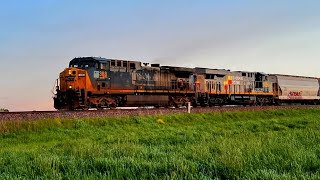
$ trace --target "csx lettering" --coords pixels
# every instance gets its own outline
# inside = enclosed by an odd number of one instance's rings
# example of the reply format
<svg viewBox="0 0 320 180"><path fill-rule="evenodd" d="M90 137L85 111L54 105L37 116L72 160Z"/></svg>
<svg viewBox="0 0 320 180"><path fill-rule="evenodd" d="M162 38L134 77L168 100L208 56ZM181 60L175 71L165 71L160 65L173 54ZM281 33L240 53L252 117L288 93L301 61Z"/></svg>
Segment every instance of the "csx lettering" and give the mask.
<svg viewBox="0 0 320 180"><path fill-rule="evenodd" d="M298 92L290 91L288 95L288 97L291 99L295 99L303 97L302 96L302 91Z"/></svg>

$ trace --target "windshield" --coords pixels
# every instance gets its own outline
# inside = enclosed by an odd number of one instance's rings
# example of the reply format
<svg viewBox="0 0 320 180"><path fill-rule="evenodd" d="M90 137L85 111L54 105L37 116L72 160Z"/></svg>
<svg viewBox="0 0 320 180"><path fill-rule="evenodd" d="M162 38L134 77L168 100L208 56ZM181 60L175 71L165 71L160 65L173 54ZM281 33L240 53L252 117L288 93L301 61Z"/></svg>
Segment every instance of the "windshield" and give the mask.
<svg viewBox="0 0 320 180"><path fill-rule="evenodd" d="M98 68L98 63L97 63L94 61L82 61L78 62L70 63L69 67L81 68L82 69L89 68L93 67Z"/></svg>

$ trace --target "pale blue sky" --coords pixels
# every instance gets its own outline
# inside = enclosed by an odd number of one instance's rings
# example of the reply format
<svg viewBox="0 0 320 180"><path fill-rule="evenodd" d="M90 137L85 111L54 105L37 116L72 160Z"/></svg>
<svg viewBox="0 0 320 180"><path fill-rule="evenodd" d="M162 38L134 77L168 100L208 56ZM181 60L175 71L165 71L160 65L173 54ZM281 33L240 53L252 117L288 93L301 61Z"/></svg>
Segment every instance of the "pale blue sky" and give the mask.
<svg viewBox="0 0 320 180"><path fill-rule="evenodd" d="M159 62L164 65L191 66L197 66L238 70L262 71L268 73L275 73L290 74L320 77L319 69L320 45L320 1L277 0L261 1L253 1L175 0L148 1L144 0L127 1L123 0L79 0L75 1L67 0L41 0L25 1L12 0L0 2L0 86L0 106L14 110L46 110L53 109L53 104L51 90L58 75L68 64L71 59L76 56L100 56L110 58L131 59L152 62Z"/></svg>

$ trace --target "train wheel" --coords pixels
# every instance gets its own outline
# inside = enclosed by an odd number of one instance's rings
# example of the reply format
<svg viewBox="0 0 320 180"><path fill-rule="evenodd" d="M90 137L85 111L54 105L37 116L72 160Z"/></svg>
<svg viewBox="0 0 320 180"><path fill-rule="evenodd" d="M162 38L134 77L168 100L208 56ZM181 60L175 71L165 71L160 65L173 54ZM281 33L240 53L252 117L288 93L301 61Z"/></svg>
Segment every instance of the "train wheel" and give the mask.
<svg viewBox="0 0 320 180"><path fill-rule="evenodd" d="M100 102L100 106L103 107L107 107L109 103L107 100L103 100L101 101Z"/></svg>
<svg viewBox="0 0 320 180"><path fill-rule="evenodd" d="M221 107L225 104L224 99L220 98L219 97L218 102L220 107Z"/></svg>
<svg viewBox="0 0 320 180"><path fill-rule="evenodd" d="M115 109L117 107L117 103L113 102L110 104L109 103L109 107L112 109Z"/></svg>
<svg viewBox="0 0 320 180"><path fill-rule="evenodd" d="M69 106L67 109L70 111L74 111L76 109L72 106Z"/></svg>
<svg viewBox="0 0 320 180"><path fill-rule="evenodd" d="M187 98L185 97L181 98L180 97L178 105L180 108L183 107L187 107L189 102L191 101Z"/></svg>
<svg viewBox="0 0 320 180"><path fill-rule="evenodd" d="M167 107L170 108L174 108L175 107L175 103L171 100L170 99Z"/></svg>
<svg viewBox="0 0 320 180"><path fill-rule="evenodd" d="M104 97L100 98L98 102L100 102L97 105L98 108L116 108L118 104L116 99L111 97Z"/></svg>
<svg viewBox="0 0 320 180"><path fill-rule="evenodd" d="M275 103L276 106L280 106L282 104L281 100L276 100Z"/></svg>
<svg viewBox="0 0 320 180"><path fill-rule="evenodd" d="M103 110L103 108L99 106L100 107L96 107L97 110Z"/></svg>

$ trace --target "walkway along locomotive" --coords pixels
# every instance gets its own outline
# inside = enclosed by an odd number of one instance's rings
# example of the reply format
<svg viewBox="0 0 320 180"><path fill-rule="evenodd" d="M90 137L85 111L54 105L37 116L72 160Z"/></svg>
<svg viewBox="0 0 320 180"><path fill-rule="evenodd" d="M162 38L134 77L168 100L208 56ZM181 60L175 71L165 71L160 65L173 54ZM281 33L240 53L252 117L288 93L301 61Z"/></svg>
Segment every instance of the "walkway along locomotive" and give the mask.
<svg viewBox="0 0 320 180"><path fill-rule="evenodd" d="M132 61L102 58L98 57L79 57L70 61L68 68L61 72L56 87L56 93L54 97L54 107L59 110L62 109L70 109L68 110L95 108L99 109L126 106L172 106L179 107L184 106L189 102L194 106L218 106L230 104L233 105L239 104L246 105L267 105L284 103L319 104L320 100L319 91L319 79L310 77L293 76L272 74L266 74L258 72L236 71L221 69L176 67L170 66L161 66L158 64L152 64L142 63L138 61Z"/></svg>

